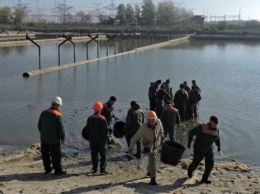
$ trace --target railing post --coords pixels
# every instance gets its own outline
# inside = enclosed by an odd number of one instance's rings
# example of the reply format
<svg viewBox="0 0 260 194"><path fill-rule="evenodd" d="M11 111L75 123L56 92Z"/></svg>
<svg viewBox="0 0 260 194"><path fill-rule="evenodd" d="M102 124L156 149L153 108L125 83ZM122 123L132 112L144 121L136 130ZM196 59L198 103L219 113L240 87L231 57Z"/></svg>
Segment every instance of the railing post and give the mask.
<svg viewBox="0 0 260 194"><path fill-rule="evenodd" d="M76 61L76 57L75 48L75 44L72 40L72 36L71 35L69 36L65 36L67 35L63 34L63 38L65 38L65 40L58 45L58 62L60 67L60 46L64 44L64 43L68 41L72 43L74 47L74 64Z"/></svg>
<svg viewBox="0 0 260 194"><path fill-rule="evenodd" d="M115 41L114 42L114 54L116 54L116 42L115 38L117 37L117 34L111 36L107 34L106 33L107 40L108 38L106 47L107 55L108 57L108 42L111 40Z"/></svg>
<svg viewBox="0 0 260 194"><path fill-rule="evenodd" d="M39 59L39 70L41 70L41 47L33 40L27 35L29 34L26 34L26 39L29 40L38 47Z"/></svg>
<svg viewBox="0 0 260 194"><path fill-rule="evenodd" d="M8 34L8 42L10 40L9 37L9 33L7 32L3 29L2 29L0 33L0 35L3 31L4 32L7 34Z"/></svg>
<svg viewBox="0 0 260 194"><path fill-rule="evenodd" d="M98 34L97 33L95 37L94 37L89 34L88 35L89 38L90 36L91 40L87 42L87 60L89 60L88 49L88 44L93 41L95 41L97 44L97 58L99 58L99 50L98 41L95 39L98 38Z"/></svg>
<svg viewBox="0 0 260 194"><path fill-rule="evenodd" d="M26 32L26 27L25 29L21 29L21 30L17 32L17 42L18 40L18 36L22 31Z"/></svg>
<svg viewBox="0 0 260 194"><path fill-rule="evenodd" d="M129 37L131 37L131 33L127 35L125 35L122 33L121 32L122 37L123 35L122 44L124 39L128 39L128 52L130 49L130 42Z"/></svg>
<svg viewBox="0 0 260 194"><path fill-rule="evenodd" d="M138 35L135 33L132 34L136 37L139 37L140 43L140 48L141 46L141 36L143 35L143 31L140 35Z"/></svg>

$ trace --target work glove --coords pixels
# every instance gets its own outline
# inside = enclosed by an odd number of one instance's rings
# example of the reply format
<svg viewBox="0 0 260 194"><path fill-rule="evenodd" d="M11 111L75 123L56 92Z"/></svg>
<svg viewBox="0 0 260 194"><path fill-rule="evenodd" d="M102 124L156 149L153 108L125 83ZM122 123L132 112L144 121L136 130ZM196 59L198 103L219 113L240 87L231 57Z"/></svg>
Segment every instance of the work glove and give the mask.
<svg viewBox="0 0 260 194"><path fill-rule="evenodd" d="M219 146L217 150L219 153L221 157L223 154L220 147Z"/></svg>

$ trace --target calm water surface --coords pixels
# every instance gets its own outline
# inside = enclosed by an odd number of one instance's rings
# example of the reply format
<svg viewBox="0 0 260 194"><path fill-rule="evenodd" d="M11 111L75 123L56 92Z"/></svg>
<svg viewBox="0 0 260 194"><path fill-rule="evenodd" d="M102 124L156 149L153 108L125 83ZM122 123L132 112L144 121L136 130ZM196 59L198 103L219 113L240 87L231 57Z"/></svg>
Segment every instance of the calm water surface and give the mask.
<svg viewBox="0 0 260 194"><path fill-rule="evenodd" d="M169 78L175 92L178 88L179 84L185 80L191 83L192 79L196 79L202 90L202 99L200 103L200 122L206 122L211 114L218 116L220 121L222 150L224 154L223 160L232 158L256 166L260 167L260 147L259 143L260 133L258 121L260 117L259 109L260 89L258 85L260 81L260 43L246 42L191 41L185 43L118 57L43 75L25 79L21 76L25 71L38 69L37 49L33 46L4 47L0 49L0 133L0 144L21 147L26 147L33 143L39 142L39 133L36 125L41 111L49 107L53 96L61 96L64 104L61 109L66 121L66 146L83 149L86 145L80 134L88 116L92 113L92 103L98 100L104 102L113 94L119 99L115 105L115 113L120 119L124 120L131 100L136 100L146 113L149 105L147 94L149 83L158 79L165 80ZM57 65L57 44L44 44L42 50L43 54L43 68ZM62 64L73 62L73 47L68 45L62 49ZM77 45L77 61L86 60L86 49L85 42ZM89 58L96 58L96 48L94 44ZM101 56L105 56L105 46L101 50ZM109 52L114 53L111 46ZM127 49L125 45L122 50Z"/></svg>

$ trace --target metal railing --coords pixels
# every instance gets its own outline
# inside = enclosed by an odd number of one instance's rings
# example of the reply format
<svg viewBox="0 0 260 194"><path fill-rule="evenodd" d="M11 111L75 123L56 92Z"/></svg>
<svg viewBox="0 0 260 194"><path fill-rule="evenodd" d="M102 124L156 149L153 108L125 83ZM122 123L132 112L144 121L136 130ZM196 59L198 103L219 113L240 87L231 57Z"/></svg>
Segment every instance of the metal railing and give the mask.
<svg viewBox="0 0 260 194"><path fill-rule="evenodd" d="M88 37L92 39L91 40L87 42L87 60L89 60L88 46L90 42L95 41L97 44L97 58L99 58L99 45L97 40L96 40L99 36L97 33L94 38L91 34L88 34Z"/></svg>
<svg viewBox="0 0 260 194"><path fill-rule="evenodd" d="M30 38L28 34L26 34L26 39L29 40L38 47L39 59L39 70L41 70L41 48L35 41Z"/></svg>
<svg viewBox="0 0 260 194"><path fill-rule="evenodd" d="M65 40L61 43L58 45L58 62L60 67L60 60L61 62L60 57L60 49L61 45L62 45L66 42L68 41L72 43L74 47L74 64L76 61L76 55L75 48L75 44L72 40L72 36L71 35L67 36L64 34L63 33L63 38L65 38Z"/></svg>
<svg viewBox="0 0 260 194"><path fill-rule="evenodd" d="M10 33L6 32L3 28L0 33L0 34L4 32L4 33L8 34L8 42L9 40L9 34Z"/></svg>

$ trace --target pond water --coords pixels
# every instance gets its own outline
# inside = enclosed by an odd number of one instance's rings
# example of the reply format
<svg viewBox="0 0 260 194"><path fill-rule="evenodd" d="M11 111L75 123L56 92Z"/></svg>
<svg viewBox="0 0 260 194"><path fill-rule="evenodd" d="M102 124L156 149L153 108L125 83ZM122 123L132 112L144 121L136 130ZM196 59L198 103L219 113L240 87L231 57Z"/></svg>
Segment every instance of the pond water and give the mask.
<svg viewBox="0 0 260 194"><path fill-rule="evenodd" d="M54 96L61 96L64 104L61 108L65 121L66 139L66 146L84 149L87 144L81 137L81 131L86 122L87 117L93 112L92 107L93 102L97 101L106 102L112 94L118 99L115 105L115 113L121 120L125 120L130 101L135 100L139 103L143 111L147 112L149 105L147 93L150 82L160 79L164 81L170 79L174 92L178 90L179 84L186 80L191 86L191 80L195 79L202 90L202 99L199 106L199 122L206 122L211 114L218 116L220 123L222 148L224 155L223 159L233 159L259 167L260 155L260 146L259 142L260 132L257 118L260 118L257 104L260 96L260 87L256 86L260 79L260 43L238 41L234 42L222 41L188 41L184 43L153 49L100 61L30 78L23 78L22 75L25 71L38 69L37 49L32 45L8 47L0 47L0 103L1 107L0 114L0 144L15 146L19 148L27 147L33 143L39 142L39 133L36 125L41 111L49 107ZM57 44L43 44L42 51L43 68L57 65ZM66 45L62 51L62 64L73 62L73 45ZM86 60L86 43L78 43L76 49L77 61ZM96 58L96 46L92 44L89 58ZM105 42L100 51L101 56L106 56ZM124 51L128 45L118 46L117 50ZM113 55L113 47L111 46L109 52Z"/></svg>

